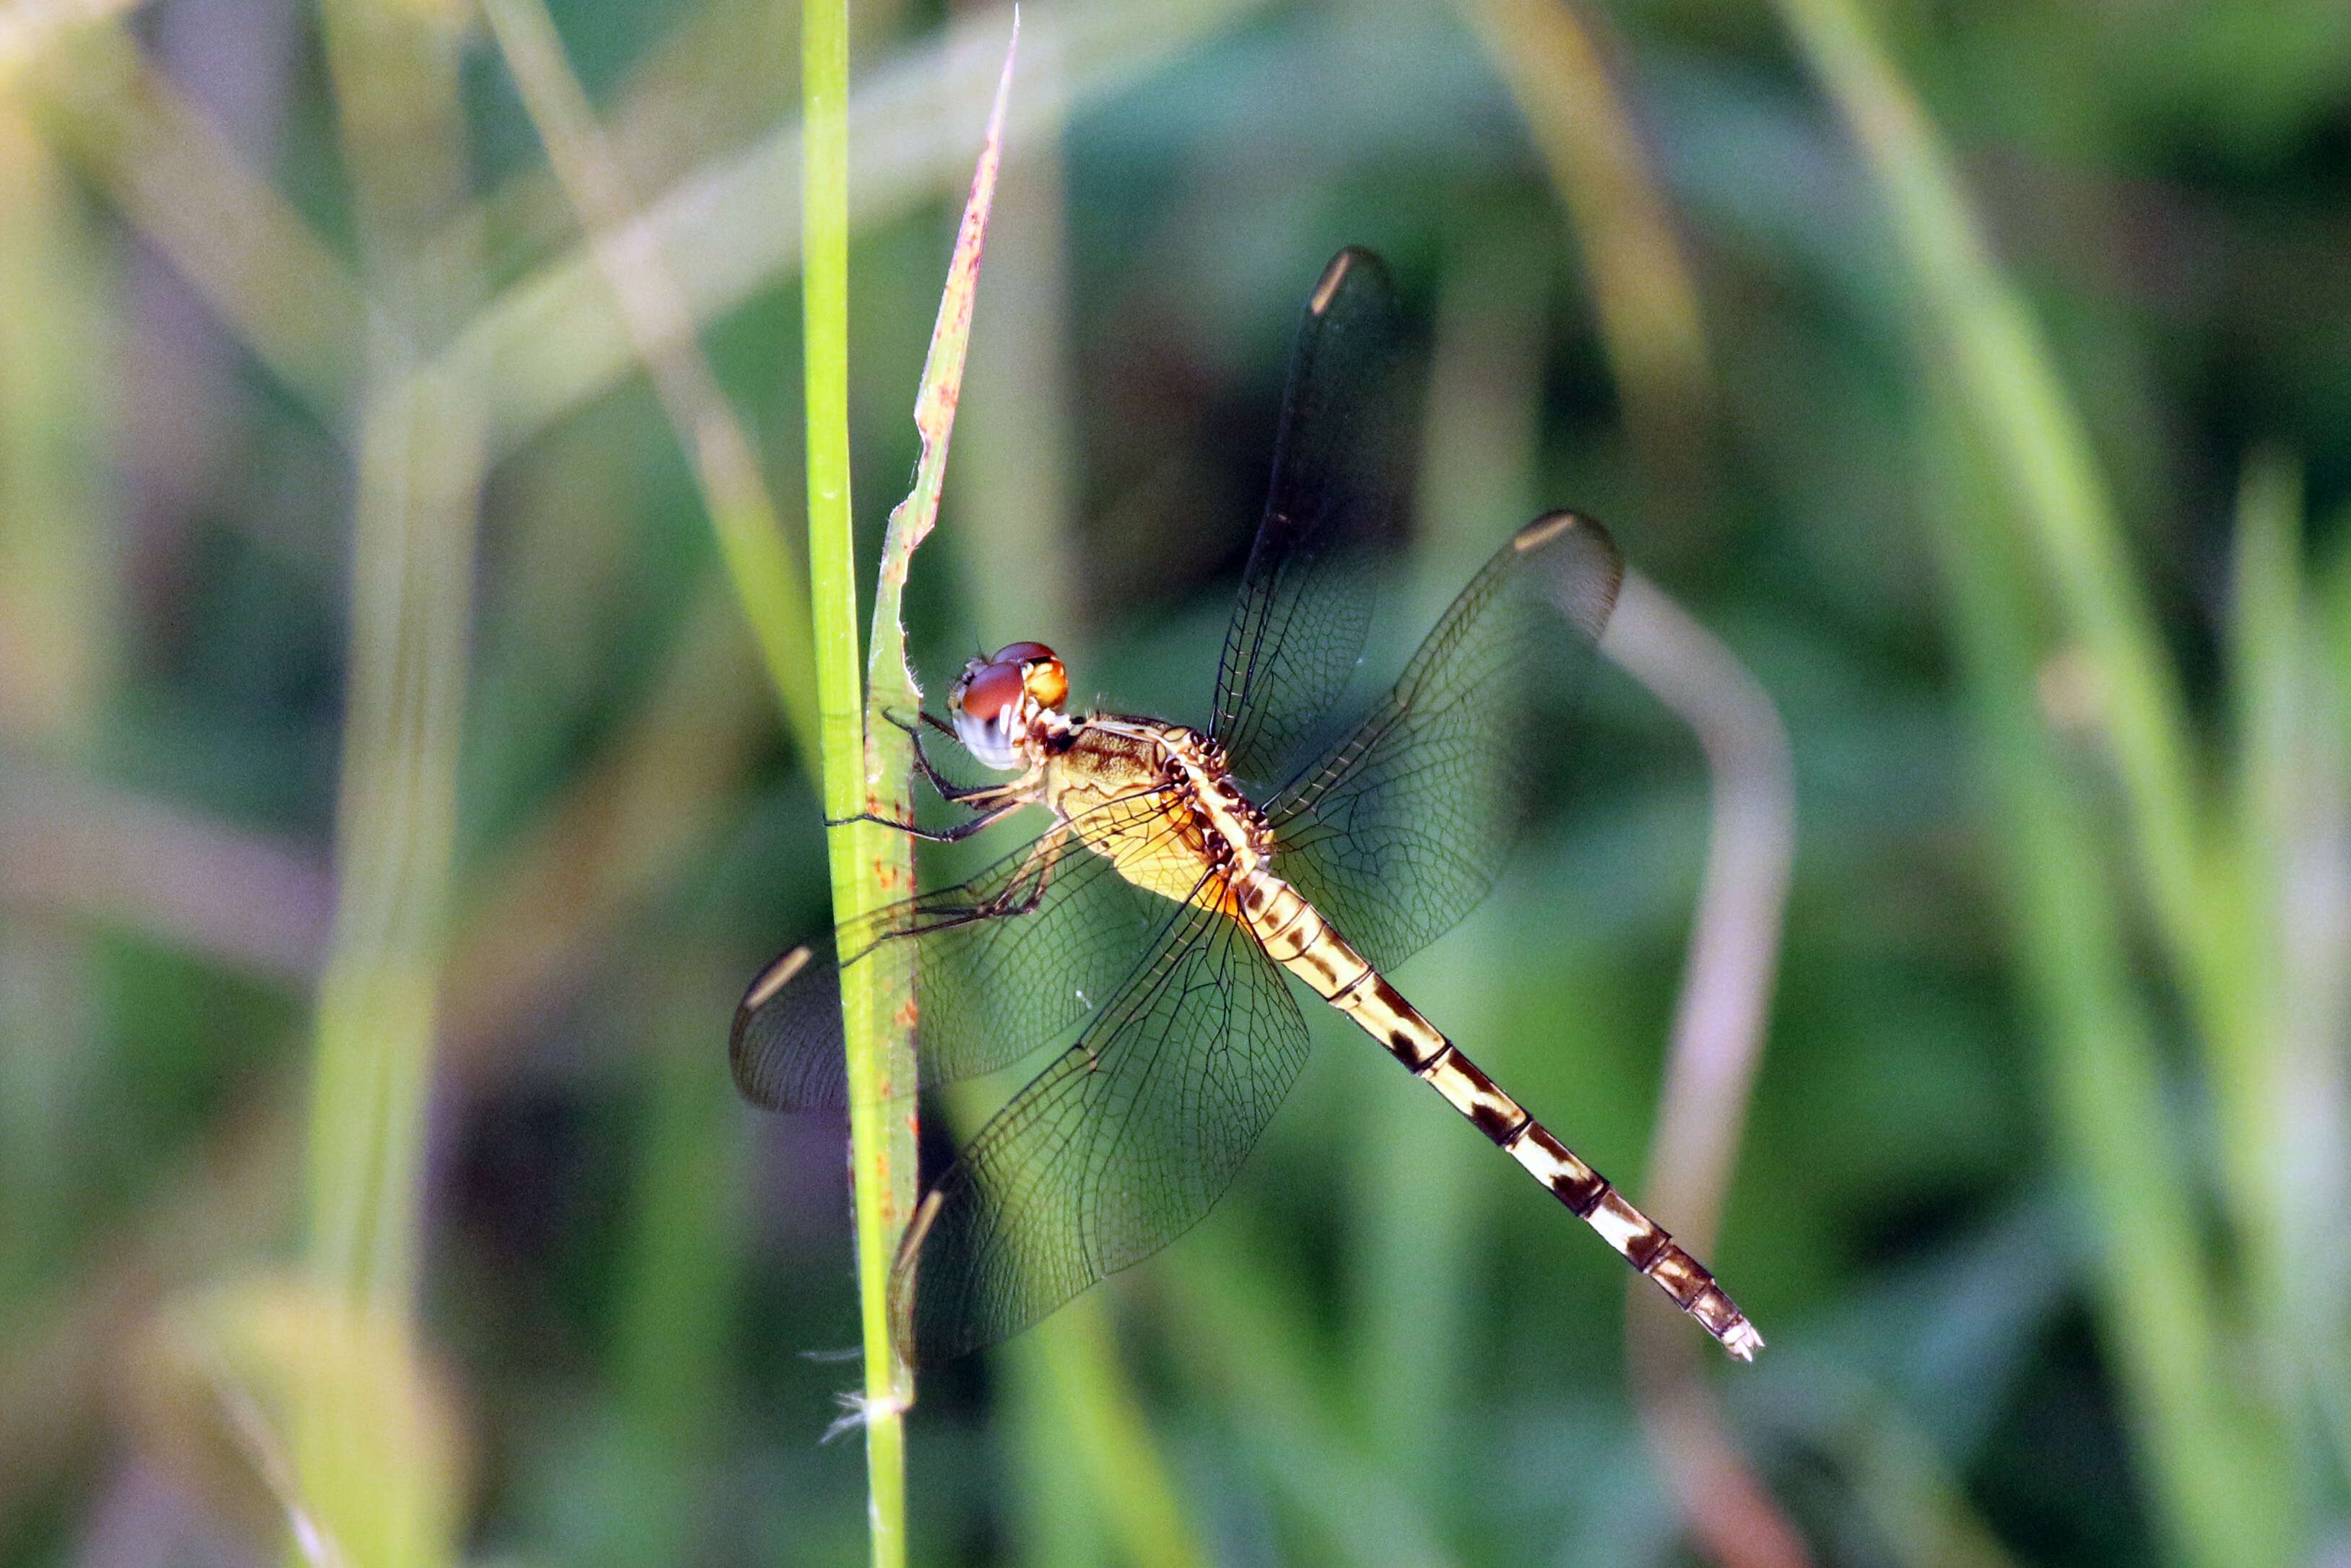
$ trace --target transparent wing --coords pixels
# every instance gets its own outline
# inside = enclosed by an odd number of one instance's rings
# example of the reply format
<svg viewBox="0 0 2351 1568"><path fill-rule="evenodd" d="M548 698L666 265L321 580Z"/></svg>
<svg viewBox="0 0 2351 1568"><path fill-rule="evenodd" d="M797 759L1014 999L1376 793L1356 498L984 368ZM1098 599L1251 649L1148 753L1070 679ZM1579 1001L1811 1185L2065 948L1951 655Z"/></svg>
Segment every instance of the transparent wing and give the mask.
<svg viewBox="0 0 2351 1568"><path fill-rule="evenodd" d="M1350 247L1333 257L1309 302L1293 348L1266 509L1250 556L1220 663L1210 733L1225 742L1234 771L1245 778L1276 780L1300 744L1317 730L1347 684L1368 629L1371 602L1368 543L1389 532L1400 512L1399 432L1396 419L1398 318L1384 265L1369 252Z"/></svg>
<svg viewBox="0 0 2351 1568"><path fill-rule="evenodd" d="M1133 986L979 1132L926 1199L929 1220L893 1278L899 1332L918 1365L940 1362L1019 1333L1093 1283L1157 1251L1200 1219L1223 1194L1295 1078L1309 1048L1304 1025L1278 971L1245 927L1209 908L1162 904L1172 912Z"/></svg>
<svg viewBox="0 0 2351 1568"><path fill-rule="evenodd" d="M1458 597L1413 657L1392 691L1353 733L1332 747L1268 803L1279 846L1274 869L1304 894L1376 967L1390 969L1454 925L1487 894L1526 817L1531 775L1543 754L1564 744L1562 715L1587 670L1622 578L1621 555L1605 530L1591 520L1562 511L1520 528Z"/></svg>
<svg viewBox="0 0 2351 1568"><path fill-rule="evenodd" d="M746 1098L770 1110L833 1111L846 1104L839 965L871 962L883 944L911 940L915 954L910 975L902 967L888 1007L903 1005L909 981L919 1002L917 1033L922 1084L939 1084L996 1071L1075 1030L1112 1001L1174 906L1119 877L1111 861L1078 847L1060 827L966 881L920 894L780 956L752 986L737 1010L729 1048L736 1082Z"/></svg>

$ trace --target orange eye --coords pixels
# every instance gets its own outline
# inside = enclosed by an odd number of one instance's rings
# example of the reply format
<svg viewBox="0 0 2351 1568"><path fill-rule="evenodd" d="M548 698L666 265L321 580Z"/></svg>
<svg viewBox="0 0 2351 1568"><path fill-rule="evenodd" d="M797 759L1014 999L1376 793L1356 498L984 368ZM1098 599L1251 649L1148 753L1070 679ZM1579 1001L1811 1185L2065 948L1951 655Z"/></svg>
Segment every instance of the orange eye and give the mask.
<svg viewBox="0 0 2351 1568"><path fill-rule="evenodd" d="M1068 697L1069 686L1065 667L1048 649L1042 657L1028 662L1024 666L1024 679L1027 692L1042 706L1059 709Z"/></svg>

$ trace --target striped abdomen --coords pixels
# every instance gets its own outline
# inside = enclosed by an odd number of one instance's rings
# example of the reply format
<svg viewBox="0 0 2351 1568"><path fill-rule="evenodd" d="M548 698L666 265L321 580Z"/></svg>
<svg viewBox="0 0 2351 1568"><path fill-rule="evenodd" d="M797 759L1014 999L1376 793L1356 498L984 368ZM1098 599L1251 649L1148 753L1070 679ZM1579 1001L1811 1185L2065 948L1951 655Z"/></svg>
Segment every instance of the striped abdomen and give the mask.
<svg viewBox="0 0 2351 1568"><path fill-rule="evenodd" d="M1238 911L1273 958L1343 1012L1515 1159L1739 1359L1750 1361L1764 1342L1703 1266L1496 1085L1405 999L1287 882L1259 871L1233 879Z"/></svg>

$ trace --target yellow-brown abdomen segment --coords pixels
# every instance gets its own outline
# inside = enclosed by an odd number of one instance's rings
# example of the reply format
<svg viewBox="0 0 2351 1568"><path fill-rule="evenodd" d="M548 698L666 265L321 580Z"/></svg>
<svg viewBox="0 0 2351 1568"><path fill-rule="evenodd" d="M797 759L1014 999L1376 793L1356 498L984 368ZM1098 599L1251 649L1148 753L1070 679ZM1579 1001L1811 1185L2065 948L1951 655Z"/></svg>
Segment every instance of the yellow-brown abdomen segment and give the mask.
<svg viewBox="0 0 2351 1568"><path fill-rule="evenodd" d="M1260 872L1234 880L1238 911L1271 956L1354 1021L1520 1165L1738 1358L1750 1361L1764 1342L1704 1267L1518 1104L1426 1019L1295 891L1279 878Z"/></svg>

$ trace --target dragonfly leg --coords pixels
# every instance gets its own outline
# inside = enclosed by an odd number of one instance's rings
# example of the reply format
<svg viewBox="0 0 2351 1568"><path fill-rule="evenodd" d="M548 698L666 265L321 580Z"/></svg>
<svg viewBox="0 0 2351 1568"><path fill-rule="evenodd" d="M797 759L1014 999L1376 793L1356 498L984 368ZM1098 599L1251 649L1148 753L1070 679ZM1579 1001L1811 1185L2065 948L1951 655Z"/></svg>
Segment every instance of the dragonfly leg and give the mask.
<svg viewBox="0 0 2351 1568"><path fill-rule="evenodd" d="M994 794L1005 787L997 785L960 786L939 772L928 758L923 744L922 726L925 724L944 734L952 736L956 733L947 724L926 712L918 710L915 721L886 711L883 716L885 720L905 733L912 744L917 768L943 799L955 803L965 803L977 798Z"/></svg>
<svg viewBox="0 0 2351 1568"><path fill-rule="evenodd" d="M825 827L838 827L855 822L869 822L891 828L926 841L953 843L969 836L998 821L1026 801L1012 800L990 806L973 818L944 830L934 831L874 813L861 813L848 818L825 821Z"/></svg>
<svg viewBox="0 0 2351 1568"><path fill-rule="evenodd" d="M956 912L954 918L940 924L959 925L980 919L1016 917L1034 912L1040 905L1050 884L1067 838L1067 830L1058 827L1039 839L1030 848L1027 862L999 893L987 902ZM1026 893L1015 894L1025 885Z"/></svg>
<svg viewBox="0 0 2351 1568"><path fill-rule="evenodd" d="M1067 838L1066 829L1056 828L1029 847L1025 862L1008 880L1004 889L982 902L965 905L935 906L923 912L923 917L901 928L882 933L876 942L922 937L993 919L1016 917L1034 912L1040 905Z"/></svg>
<svg viewBox="0 0 2351 1568"><path fill-rule="evenodd" d="M883 719L904 731L911 740L917 768L944 800L974 811L976 816L943 831L926 830L912 822L868 812L824 821L828 828L862 821L886 826L930 842L954 842L975 834L1032 799L1035 791L1036 769L1008 784L958 785L937 770L925 753L919 725L893 713L884 713ZM951 734L943 722L926 713L919 713L919 719Z"/></svg>

